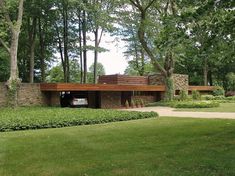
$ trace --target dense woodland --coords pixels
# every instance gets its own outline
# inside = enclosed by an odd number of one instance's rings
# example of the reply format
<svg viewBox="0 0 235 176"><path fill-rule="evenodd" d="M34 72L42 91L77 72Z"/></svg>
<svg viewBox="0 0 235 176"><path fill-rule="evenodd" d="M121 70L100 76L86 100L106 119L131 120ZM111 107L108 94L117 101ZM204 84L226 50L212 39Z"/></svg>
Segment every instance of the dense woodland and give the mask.
<svg viewBox="0 0 235 176"><path fill-rule="evenodd" d="M172 96L172 73L188 74L190 78L190 84L197 85L219 85L228 90L235 90L235 43L234 39L235 9L235 2L231 0L200 0L196 1L186 0L83 0L0 0L0 82L8 81L9 85L20 82L66 82L97 83L97 76L105 73L103 66L99 62L99 53L108 51L100 46L104 34L108 33L125 41L126 45L125 55L130 64L124 73L130 75L146 75L155 72L161 73L165 78L170 100ZM87 51L93 51L94 64L87 69ZM59 59L59 65L54 64Z"/></svg>

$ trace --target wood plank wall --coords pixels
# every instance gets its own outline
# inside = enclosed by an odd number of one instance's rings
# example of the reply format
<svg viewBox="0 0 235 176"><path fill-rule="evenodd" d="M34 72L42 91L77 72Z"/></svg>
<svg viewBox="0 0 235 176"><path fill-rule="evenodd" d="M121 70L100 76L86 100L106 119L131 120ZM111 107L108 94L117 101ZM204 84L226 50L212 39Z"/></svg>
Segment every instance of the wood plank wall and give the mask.
<svg viewBox="0 0 235 176"><path fill-rule="evenodd" d="M108 75L106 76L101 76L99 77L99 81L97 81L101 84L110 84L127 85L148 85L148 77L144 76L134 76L118 75Z"/></svg>

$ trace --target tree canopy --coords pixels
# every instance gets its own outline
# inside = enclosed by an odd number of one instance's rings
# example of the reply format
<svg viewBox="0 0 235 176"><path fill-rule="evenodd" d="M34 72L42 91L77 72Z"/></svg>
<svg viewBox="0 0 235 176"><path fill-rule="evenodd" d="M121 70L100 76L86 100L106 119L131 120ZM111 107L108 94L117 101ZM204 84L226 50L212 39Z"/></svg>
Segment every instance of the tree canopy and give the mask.
<svg viewBox="0 0 235 176"><path fill-rule="evenodd" d="M99 53L108 51L100 45L103 34L108 33L118 37L124 41L126 50L124 54L129 64L125 74L146 75L155 72L160 72L169 82L173 73L189 74L190 84L199 85L220 85L231 90L227 80L232 80L232 76L235 72L235 52L234 27L235 22L234 15L234 0L228 0L202 0L196 1L182 0L178 1L172 0L124 0L120 1L110 0L11 0L0 0L0 81L6 81L10 78L19 77L24 82L51 82L54 73L58 71L60 76L59 81L67 82L96 83L99 72ZM87 69L88 51L93 52L93 65L91 69ZM12 45L13 37L15 40L17 45ZM55 68L51 66L59 63ZM12 48L12 54L9 53Z"/></svg>

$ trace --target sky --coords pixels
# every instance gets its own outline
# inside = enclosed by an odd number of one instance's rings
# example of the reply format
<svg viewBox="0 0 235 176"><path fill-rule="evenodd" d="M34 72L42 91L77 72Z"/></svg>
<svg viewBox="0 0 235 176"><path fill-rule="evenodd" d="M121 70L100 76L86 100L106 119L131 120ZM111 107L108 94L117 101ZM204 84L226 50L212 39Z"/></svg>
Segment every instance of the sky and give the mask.
<svg viewBox="0 0 235 176"><path fill-rule="evenodd" d="M107 33L105 33L102 38L100 45L100 47L102 47L108 50L109 51L103 52L98 54L98 62L102 63L105 69L105 71L106 75L117 74L124 74L124 72L128 65L126 58L123 53L125 50L124 46L125 46L124 40L123 42L122 40L115 37L111 36ZM87 70L94 62L94 52L92 51L88 51L87 54ZM57 58L56 62L55 62L51 65L54 66L58 65L59 62L60 64L60 54L56 52L55 57ZM91 42L93 41L88 41L87 45L93 45L95 44ZM92 39L92 37L90 36L88 37Z"/></svg>
<svg viewBox="0 0 235 176"><path fill-rule="evenodd" d="M125 45L124 41L119 40L119 41L114 37L113 37L106 33L103 37L100 44L100 47L102 47L109 50L109 51L101 53L99 53L98 58L98 62L102 63L105 68L106 75L113 74L123 74L125 70L128 65L127 61L123 53L125 51L124 49L124 45ZM93 51L88 51L88 68L94 61Z"/></svg>

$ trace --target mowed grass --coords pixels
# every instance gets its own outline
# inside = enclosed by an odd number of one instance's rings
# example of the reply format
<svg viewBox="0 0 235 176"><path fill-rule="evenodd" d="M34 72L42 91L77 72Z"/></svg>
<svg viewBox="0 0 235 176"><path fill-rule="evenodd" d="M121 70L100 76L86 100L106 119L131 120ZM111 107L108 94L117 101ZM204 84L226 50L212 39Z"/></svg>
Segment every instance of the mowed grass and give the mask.
<svg viewBox="0 0 235 176"><path fill-rule="evenodd" d="M235 112L235 103L220 103L220 106L219 107L211 108L181 108L175 110L177 111L184 111L199 112Z"/></svg>
<svg viewBox="0 0 235 176"><path fill-rule="evenodd" d="M72 127L56 129L35 130L0 133L0 175L3 176L180 176L235 176L235 120L201 119L179 118L156 118L154 119L147 119L124 122L120 122L87 126Z"/></svg>

